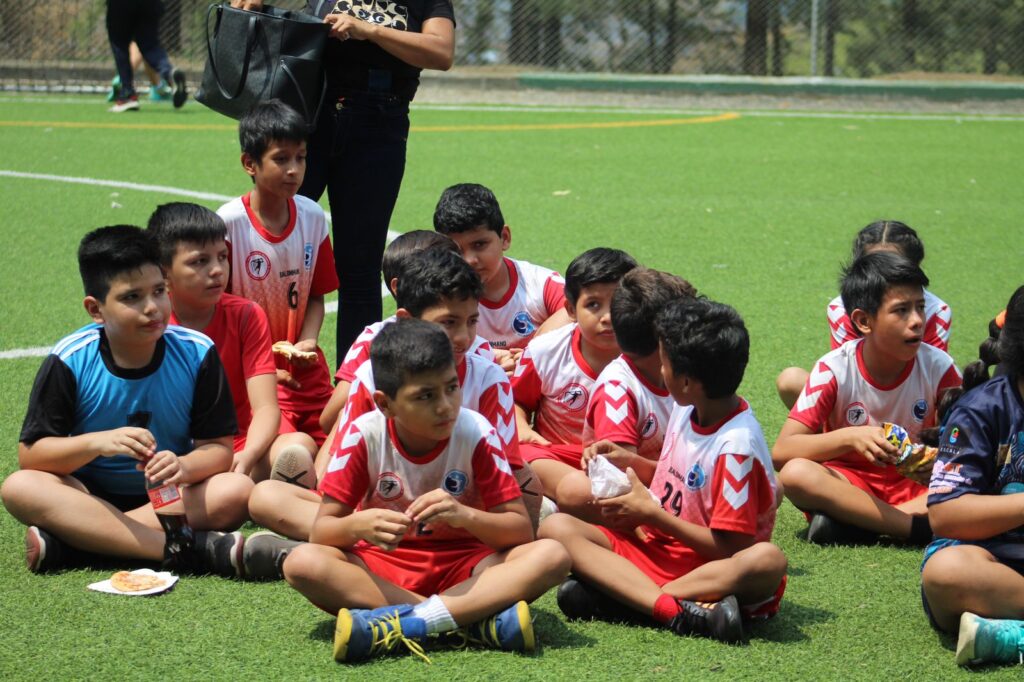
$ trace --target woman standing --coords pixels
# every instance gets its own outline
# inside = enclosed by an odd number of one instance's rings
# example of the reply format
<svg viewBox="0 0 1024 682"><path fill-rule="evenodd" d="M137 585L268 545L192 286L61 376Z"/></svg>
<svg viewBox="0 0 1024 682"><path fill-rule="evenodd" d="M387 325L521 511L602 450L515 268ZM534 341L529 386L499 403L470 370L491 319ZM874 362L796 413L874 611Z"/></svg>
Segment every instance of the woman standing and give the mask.
<svg viewBox="0 0 1024 682"><path fill-rule="evenodd" d="M451 0L307 0L307 8L332 26L325 57L328 90L316 129L309 141L306 175L299 193L318 201L326 188L331 212L335 261L340 284L337 324L337 363L365 326L382 318L380 267L389 223L403 177L409 126L408 109L417 89L421 69L449 70L454 60L454 14ZM258 11L263 0L233 0L232 6Z"/></svg>

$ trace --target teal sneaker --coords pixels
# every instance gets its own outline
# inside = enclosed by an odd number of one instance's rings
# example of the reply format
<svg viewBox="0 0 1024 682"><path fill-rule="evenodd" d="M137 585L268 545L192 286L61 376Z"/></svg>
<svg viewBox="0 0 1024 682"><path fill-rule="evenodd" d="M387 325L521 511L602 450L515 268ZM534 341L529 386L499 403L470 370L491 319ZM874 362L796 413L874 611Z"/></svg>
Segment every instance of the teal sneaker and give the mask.
<svg viewBox="0 0 1024 682"><path fill-rule="evenodd" d="M496 614L464 628L459 629L464 635L468 644L475 644L488 648L493 648L508 651L533 652L536 644L529 608L525 601L520 601Z"/></svg>
<svg viewBox="0 0 1024 682"><path fill-rule="evenodd" d="M171 100L173 91L167 81L162 79L158 85L151 85L149 89L149 99L153 102L161 102Z"/></svg>
<svg viewBox="0 0 1024 682"><path fill-rule="evenodd" d="M956 664L963 666L984 663L1024 664L1024 620L1004 620L983 618L972 613L966 612L961 615L959 634L956 653Z"/></svg>
<svg viewBox="0 0 1024 682"><path fill-rule="evenodd" d="M111 79L110 89L107 94L106 99L107 102L113 102L120 97L121 83L119 76L114 76L112 80Z"/></svg>
<svg viewBox="0 0 1024 682"><path fill-rule="evenodd" d="M427 639L426 622L411 615L412 605L405 604L369 610L361 609L343 609L339 611L336 624L333 652L335 660L342 662L357 662L380 656L393 651L401 644L410 652L430 663L421 643Z"/></svg>

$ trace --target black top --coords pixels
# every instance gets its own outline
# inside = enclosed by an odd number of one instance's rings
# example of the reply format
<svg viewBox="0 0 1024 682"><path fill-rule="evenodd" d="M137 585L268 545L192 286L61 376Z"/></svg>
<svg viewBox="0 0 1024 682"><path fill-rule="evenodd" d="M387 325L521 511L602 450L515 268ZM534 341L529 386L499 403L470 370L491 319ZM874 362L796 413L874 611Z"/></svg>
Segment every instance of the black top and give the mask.
<svg viewBox="0 0 1024 682"><path fill-rule="evenodd" d="M389 53L370 41L328 39L325 61L329 89L333 94L343 90L376 91L389 92L411 100L417 89L421 69L410 65ZM454 20L454 12L451 0L307 0L307 10L321 17L333 12L344 12L373 23L404 31L421 32L425 20L438 17Z"/></svg>

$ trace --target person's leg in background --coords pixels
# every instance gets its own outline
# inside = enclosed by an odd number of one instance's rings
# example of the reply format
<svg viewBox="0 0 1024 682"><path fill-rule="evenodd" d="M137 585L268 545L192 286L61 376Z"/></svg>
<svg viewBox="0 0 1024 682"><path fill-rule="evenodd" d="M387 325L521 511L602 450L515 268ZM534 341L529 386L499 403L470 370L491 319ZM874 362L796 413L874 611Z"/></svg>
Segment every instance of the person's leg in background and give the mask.
<svg viewBox="0 0 1024 682"><path fill-rule="evenodd" d="M135 0L107 0L106 26L109 40L118 74L119 88L114 106L111 110L117 112L138 109L137 98L134 87L134 76L131 64L129 46L131 42L136 8Z"/></svg>
<svg viewBox="0 0 1024 682"><path fill-rule="evenodd" d="M156 71L165 83L173 85L173 103L176 108L183 106L187 97L184 74L178 69L173 68L168 55L160 43L159 36L160 19L163 13L163 5L161 0L135 0L138 5L138 17L135 23L133 37L146 63Z"/></svg>

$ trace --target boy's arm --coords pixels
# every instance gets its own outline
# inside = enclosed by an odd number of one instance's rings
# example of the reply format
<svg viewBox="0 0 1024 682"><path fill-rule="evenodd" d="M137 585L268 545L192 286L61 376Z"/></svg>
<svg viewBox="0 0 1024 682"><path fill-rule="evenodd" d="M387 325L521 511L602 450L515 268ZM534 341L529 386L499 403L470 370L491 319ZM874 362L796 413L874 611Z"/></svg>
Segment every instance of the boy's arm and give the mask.
<svg viewBox="0 0 1024 682"><path fill-rule="evenodd" d="M991 495L965 494L953 499L928 506L929 521L936 536L966 541L984 540L1018 528L1024 524L1024 494Z"/></svg>
<svg viewBox="0 0 1024 682"><path fill-rule="evenodd" d="M251 421L246 434L246 443L243 449L234 455L231 470L248 475L257 460L267 453L278 433L280 422L280 410L278 405L276 389L277 383L276 374L262 374L246 379L246 389L252 414Z"/></svg>
<svg viewBox="0 0 1024 682"><path fill-rule="evenodd" d="M515 406L516 422L519 440L520 443L530 443L540 445L550 445L551 443L533 429L530 417L524 409L517 403Z"/></svg>
<svg viewBox="0 0 1024 682"><path fill-rule="evenodd" d="M500 551L534 540L532 525L521 497L490 507L485 511L460 504L451 494L439 488L421 496L412 503L406 513L415 524L443 523L455 528L462 528L493 549Z"/></svg>
<svg viewBox="0 0 1024 682"><path fill-rule="evenodd" d="M372 508L354 512L351 506L339 501L328 495L324 495L311 531L309 541L315 543L344 549L352 547L361 539L386 551L394 550L410 527L411 521L407 515L392 510Z"/></svg>
<svg viewBox="0 0 1024 682"><path fill-rule="evenodd" d="M348 399L351 387L351 382L339 379L330 397L321 414L319 421L321 427L325 433L329 433L331 428L336 425L338 418L342 411Z"/></svg>
<svg viewBox="0 0 1024 682"><path fill-rule="evenodd" d="M878 426L853 426L822 433L815 432L802 422L790 418L785 422L772 451L772 459L775 467L780 468L787 462L793 459L803 458L818 462L830 461L852 451L857 452L868 461L882 465L892 463L896 453L895 447L885 439L883 429Z"/></svg>
<svg viewBox="0 0 1024 682"><path fill-rule="evenodd" d="M144 471L151 480L157 481L190 484L200 483L214 475L228 471L232 463L232 436L227 436L219 438L194 440L192 452L177 457L168 451L160 451L146 465Z"/></svg>
<svg viewBox="0 0 1024 682"><path fill-rule="evenodd" d="M571 323L572 319L564 308L556 311L545 320L538 328L534 336L539 336L564 326Z"/></svg>
<svg viewBox="0 0 1024 682"><path fill-rule="evenodd" d="M319 335L325 315L325 307L324 296L311 294L308 300L305 315L298 333L298 339L294 345L300 351L315 353L317 348ZM296 364L313 364L297 362Z"/></svg>
<svg viewBox="0 0 1024 682"><path fill-rule="evenodd" d="M74 436L48 436L30 443L20 441L18 451L19 468L44 471L58 475L70 474L98 457L127 455L144 462L156 453L155 440L148 430L135 427L124 427L117 429Z"/></svg>
<svg viewBox="0 0 1024 682"><path fill-rule="evenodd" d="M531 422L531 417L536 411L542 398L542 384L533 363L531 350L529 346L521 357L511 380L513 395L515 402L515 408L517 429L520 443L533 443L541 445L550 445L549 441L537 433L533 428Z"/></svg>

